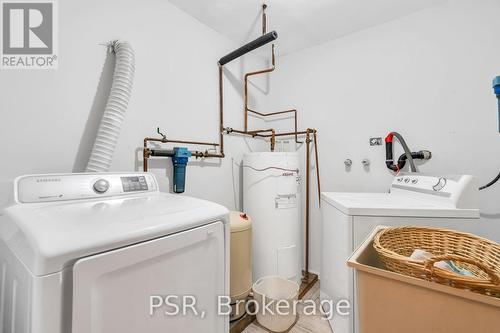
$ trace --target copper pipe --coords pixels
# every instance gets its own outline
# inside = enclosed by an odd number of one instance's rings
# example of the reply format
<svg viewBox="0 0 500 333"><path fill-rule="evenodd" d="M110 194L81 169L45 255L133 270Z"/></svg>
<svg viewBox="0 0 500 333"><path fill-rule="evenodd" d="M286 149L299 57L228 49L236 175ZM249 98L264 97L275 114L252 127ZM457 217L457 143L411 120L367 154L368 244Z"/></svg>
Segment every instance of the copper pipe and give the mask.
<svg viewBox="0 0 500 333"><path fill-rule="evenodd" d="M276 138L275 134L275 130L273 129L272 128L271 145L271 152L274 152L275 148Z"/></svg>
<svg viewBox="0 0 500 333"><path fill-rule="evenodd" d="M284 114L289 113L294 113L294 132L290 132L291 134L289 135L294 135L295 137L295 142L298 143L303 143L300 141L298 141L298 134L299 136L298 129L298 113L296 109L292 109L288 110L273 112L265 114L251 109L248 109L247 111L264 117L268 116L272 116ZM306 132L302 133L305 134L305 133Z"/></svg>
<svg viewBox="0 0 500 333"><path fill-rule="evenodd" d="M295 142L298 143L302 143L298 141L298 133L297 135L298 127L298 114L297 110L294 110L294 120L295 136Z"/></svg>
<svg viewBox="0 0 500 333"><path fill-rule="evenodd" d="M305 225L306 223L305 230L305 259L304 280L307 281L309 276L309 247L310 219L309 221L310 215L310 131L311 130L307 129L306 134L306 208Z"/></svg>
<svg viewBox="0 0 500 333"><path fill-rule="evenodd" d="M145 138L144 139L144 148L148 147L147 146L147 142L151 141L158 142L166 142L163 140L167 140L163 138L155 138L147 137Z"/></svg>
<svg viewBox="0 0 500 333"><path fill-rule="evenodd" d="M224 128L224 107L223 80L223 66L219 64L219 136L220 150L219 148L220 157L224 158L225 157L224 150L224 138L223 134Z"/></svg>
<svg viewBox="0 0 500 333"><path fill-rule="evenodd" d="M146 172L148 171L148 160L150 156L150 152L149 149L145 148L143 150L143 171Z"/></svg>
<svg viewBox="0 0 500 333"><path fill-rule="evenodd" d="M232 129L228 129L228 134L234 132L234 133L243 134L245 135L249 133L242 130L233 129L231 128Z"/></svg>
<svg viewBox="0 0 500 333"><path fill-rule="evenodd" d="M252 136L256 136L256 134L267 132L271 132L275 130L271 128L267 129L261 129L249 131L234 130L233 128L233 131L241 134L247 134Z"/></svg>
<svg viewBox="0 0 500 333"><path fill-rule="evenodd" d="M143 171L148 172L148 160L151 156L151 152L148 147L148 142L171 143L177 143L191 145L203 145L207 146L220 147L220 153L216 154L205 151L206 152L194 151L192 152L192 156L199 158L203 157L206 158L224 158L223 147L223 135L221 130L220 135L220 143L205 142L199 141L173 140L168 139L164 137L162 138L156 138L148 137L144 138L143 145ZM219 126L222 128L222 125Z"/></svg>
<svg viewBox="0 0 500 333"><path fill-rule="evenodd" d="M263 137L265 136L260 133L271 132L271 134L270 135L266 135L266 137L271 137L270 144L271 142L271 151L274 151L275 149L276 138L275 137L275 130L271 128L272 129L263 129L248 131L239 130L231 128L226 128L228 129L224 129L229 133L235 133L243 135L246 135L254 137Z"/></svg>
<svg viewBox="0 0 500 333"><path fill-rule="evenodd" d="M248 111L259 115L262 116L269 116L283 114L292 112L296 112L296 110L294 109L287 110L275 112L269 113L263 113L250 109L248 109Z"/></svg>
<svg viewBox="0 0 500 333"><path fill-rule="evenodd" d="M276 133L275 136L277 137L286 136L299 135L303 135L307 134L307 131L298 131L294 132L290 132ZM255 136L264 137L271 137L271 135L257 135ZM299 143L301 143L300 141Z"/></svg>
<svg viewBox="0 0 500 333"><path fill-rule="evenodd" d="M321 188L320 181L319 164L319 160L317 144L317 130L314 130L314 143L315 155L316 173L317 181L318 199L318 203L321 208Z"/></svg>
<svg viewBox="0 0 500 333"><path fill-rule="evenodd" d="M247 134L253 135L266 132L272 132L275 130L271 128L268 129L253 130L246 133L249 133Z"/></svg>
<svg viewBox="0 0 500 333"><path fill-rule="evenodd" d="M289 113L294 113L294 126L295 138L295 143L302 143L298 139L298 119L297 121L298 114L296 109L292 109L288 110L266 113L259 112L248 107L248 78L251 76L263 74L272 72L276 69L275 50L275 46L276 45L272 44L272 65L270 68L262 70L246 73L244 79L244 131L248 132L248 116L249 113L253 113L263 117L274 116Z"/></svg>
<svg viewBox="0 0 500 333"><path fill-rule="evenodd" d="M218 153L210 153L207 151L203 152L199 151L194 151L193 153L192 151L192 156L194 156L198 158L222 158L225 157L220 155L222 154Z"/></svg>
<svg viewBox="0 0 500 333"><path fill-rule="evenodd" d="M176 143L192 145L204 145L217 147L220 145L216 143L206 142L191 141L179 140L161 139L147 138L144 140L150 141L154 141L164 143Z"/></svg>
<svg viewBox="0 0 500 333"><path fill-rule="evenodd" d="M275 53L274 48L275 50L274 44L272 44L272 67L267 69L246 73L244 77L244 112L245 116L244 121L244 130L248 132L248 112L250 111L248 107L248 79L250 76L262 74L267 73L274 71L275 67Z"/></svg>

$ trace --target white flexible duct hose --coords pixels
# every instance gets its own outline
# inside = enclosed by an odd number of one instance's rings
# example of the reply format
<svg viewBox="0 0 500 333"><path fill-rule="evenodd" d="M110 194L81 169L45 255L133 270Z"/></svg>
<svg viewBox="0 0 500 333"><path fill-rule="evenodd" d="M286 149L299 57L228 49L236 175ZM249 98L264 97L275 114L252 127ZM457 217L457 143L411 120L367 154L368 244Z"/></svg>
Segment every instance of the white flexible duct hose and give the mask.
<svg viewBox="0 0 500 333"><path fill-rule="evenodd" d="M97 134L85 172L105 172L109 170L122 125L125 118L128 105L131 96L135 67L135 58L133 50L128 42L120 41L112 41L109 46L115 54L116 59L111 90Z"/></svg>

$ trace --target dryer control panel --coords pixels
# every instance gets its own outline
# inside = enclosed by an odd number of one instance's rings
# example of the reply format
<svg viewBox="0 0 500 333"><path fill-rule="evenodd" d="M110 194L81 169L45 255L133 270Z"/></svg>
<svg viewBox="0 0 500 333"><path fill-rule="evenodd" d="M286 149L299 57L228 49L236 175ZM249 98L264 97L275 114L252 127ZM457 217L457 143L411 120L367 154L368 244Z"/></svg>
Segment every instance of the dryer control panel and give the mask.
<svg viewBox="0 0 500 333"><path fill-rule="evenodd" d="M52 174L23 176L16 179L14 186L14 196L16 201L20 203L29 203L59 201L97 198L124 195L135 193L158 191L158 185L155 176L149 173L82 173L80 174Z"/></svg>

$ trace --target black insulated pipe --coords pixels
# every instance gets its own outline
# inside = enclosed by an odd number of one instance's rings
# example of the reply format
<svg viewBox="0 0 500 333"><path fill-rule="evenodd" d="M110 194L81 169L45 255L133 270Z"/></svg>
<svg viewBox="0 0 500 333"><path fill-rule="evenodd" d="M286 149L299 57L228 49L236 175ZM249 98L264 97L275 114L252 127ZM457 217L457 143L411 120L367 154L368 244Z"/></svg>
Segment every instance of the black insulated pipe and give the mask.
<svg viewBox="0 0 500 333"><path fill-rule="evenodd" d="M247 53L252 51L277 39L278 35L276 31L272 31L250 42L235 50L223 57L219 61L219 65L223 66L224 65L242 56Z"/></svg>
<svg viewBox="0 0 500 333"><path fill-rule="evenodd" d="M175 154L176 153L172 150L160 149L150 149L150 152L151 156L162 157L173 157Z"/></svg>

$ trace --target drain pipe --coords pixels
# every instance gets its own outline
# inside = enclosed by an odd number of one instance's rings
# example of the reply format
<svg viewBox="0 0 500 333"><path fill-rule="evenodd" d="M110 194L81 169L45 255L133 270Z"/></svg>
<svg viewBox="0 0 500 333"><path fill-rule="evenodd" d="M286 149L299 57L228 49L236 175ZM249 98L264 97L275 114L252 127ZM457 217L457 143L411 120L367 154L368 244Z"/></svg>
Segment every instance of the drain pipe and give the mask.
<svg viewBox="0 0 500 333"><path fill-rule="evenodd" d="M112 86L92 150L85 172L105 172L109 170L115 149L126 113L131 95L135 68L135 59L133 50L131 46L128 42L120 41L113 41L109 43L109 47L115 55L116 61L113 76Z"/></svg>

